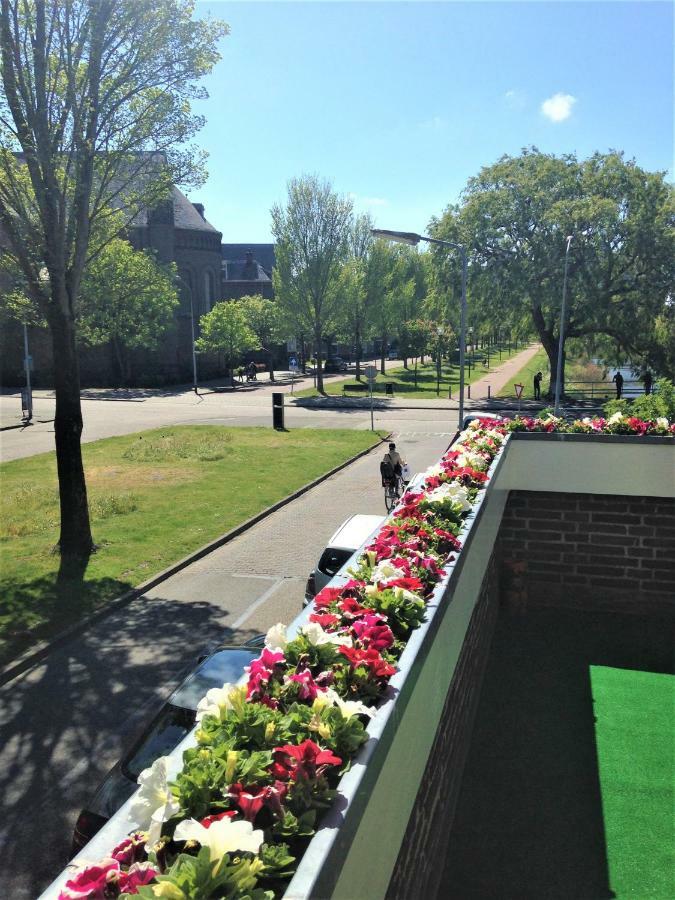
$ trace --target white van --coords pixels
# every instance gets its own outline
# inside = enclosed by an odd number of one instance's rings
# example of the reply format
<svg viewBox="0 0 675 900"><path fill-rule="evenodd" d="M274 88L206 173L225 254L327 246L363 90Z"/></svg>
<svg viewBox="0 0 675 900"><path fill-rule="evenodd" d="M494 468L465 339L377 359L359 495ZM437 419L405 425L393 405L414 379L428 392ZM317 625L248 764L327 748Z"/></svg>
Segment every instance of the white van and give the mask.
<svg viewBox="0 0 675 900"><path fill-rule="evenodd" d="M316 567L309 575L305 591L304 605L308 604L321 589L325 587L350 558L384 522L384 517L376 515L354 514L341 524L331 538L322 553Z"/></svg>

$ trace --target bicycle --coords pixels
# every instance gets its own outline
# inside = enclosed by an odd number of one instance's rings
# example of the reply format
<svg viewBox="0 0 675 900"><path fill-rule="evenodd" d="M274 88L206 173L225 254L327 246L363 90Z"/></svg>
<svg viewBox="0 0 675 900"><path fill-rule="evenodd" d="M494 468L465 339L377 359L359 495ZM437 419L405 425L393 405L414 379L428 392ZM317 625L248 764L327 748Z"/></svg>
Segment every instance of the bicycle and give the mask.
<svg viewBox="0 0 675 900"><path fill-rule="evenodd" d="M401 476L395 476L394 478L383 481L385 505L387 512L391 512L394 507L402 495L403 487L403 482Z"/></svg>

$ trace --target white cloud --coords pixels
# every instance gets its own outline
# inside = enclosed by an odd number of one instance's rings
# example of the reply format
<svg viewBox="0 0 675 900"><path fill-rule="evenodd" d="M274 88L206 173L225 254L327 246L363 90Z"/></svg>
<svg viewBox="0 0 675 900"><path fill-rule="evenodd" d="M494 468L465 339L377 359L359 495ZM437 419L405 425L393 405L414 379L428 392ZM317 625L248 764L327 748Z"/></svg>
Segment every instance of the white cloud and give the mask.
<svg viewBox="0 0 675 900"><path fill-rule="evenodd" d="M351 192L348 197L357 205L369 207L380 207L385 206L389 203L385 198L362 196L355 193Z"/></svg>
<svg viewBox="0 0 675 900"><path fill-rule="evenodd" d="M504 101L509 108L516 109L523 109L526 104L526 95L521 91L512 89L505 92L504 97Z"/></svg>
<svg viewBox="0 0 675 900"><path fill-rule="evenodd" d="M541 108L541 112L551 121L555 123L564 121L571 116L573 105L577 102L577 98L569 94L564 94L559 92L543 101Z"/></svg>
<svg viewBox="0 0 675 900"><path fill-rule="evenodd" d="M419 126L420 128L430 130L440 130L446 127L446 120L442 116L436 115L429 119L422 121Z"/></svg>

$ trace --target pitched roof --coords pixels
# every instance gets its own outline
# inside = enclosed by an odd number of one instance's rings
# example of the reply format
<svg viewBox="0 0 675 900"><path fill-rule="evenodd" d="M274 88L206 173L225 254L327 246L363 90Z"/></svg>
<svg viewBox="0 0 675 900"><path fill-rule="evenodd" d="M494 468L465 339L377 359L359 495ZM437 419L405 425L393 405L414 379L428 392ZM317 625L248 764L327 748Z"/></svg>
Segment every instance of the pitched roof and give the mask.
<svg viewBox="0 0 675 900"><path fill-rule="evenodd" d="M206 231L214 233L219 233L215 227L204 218L199 213L192 203L175 185L172 190L174 209L174 223L176 228Z"/></svg>
<svg viewBox="0 0 675 900"><path fill-rule="evenodd" d="M247 251L251 251L254 259L263 269L268 277L271 277L271 272L275 265L275 245L272 243L244 243L228 244L224 243L221 245L222 259L229 263L245 263Z"/></svg>

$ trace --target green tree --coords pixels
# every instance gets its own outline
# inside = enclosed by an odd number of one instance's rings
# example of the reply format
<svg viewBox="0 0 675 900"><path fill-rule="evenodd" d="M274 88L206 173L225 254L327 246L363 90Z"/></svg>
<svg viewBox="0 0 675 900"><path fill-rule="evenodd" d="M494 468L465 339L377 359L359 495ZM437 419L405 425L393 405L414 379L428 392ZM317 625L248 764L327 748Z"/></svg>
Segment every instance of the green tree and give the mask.
<svg viewBox="0 0 675 900"><path fill-rule="evenodd" d="M72 0L48 3L43 0L0 0L0 56L4 91L0 103L0 223L25 284L26 293L50 325L55 367L55 437L61 520L59 544L62 564L59 576L80 575L93 548L80 443L82 427L76 321L78 300L87 262L111 236L103 222L121 208L130 223L142 208L166 198L170 184L201 177L201 156L190 147L181 148L202 122L191 113L190 100L204 95L196 82L211 70L218 57L216 46L227 27L207 19L192 21L192 0Z"/></svg>
<svg viewBox="0 0 675 900"><path fill-rule="evenodd" d="M274 383L273 357L274 345L280 342L284 336L283 319L281 312L277 303L258 295L240 297L240 303L243 310L247 324L256 337L259 347L265 351L268 357L270 380Z"/></svg>
<svg viewBox="0 0 675 900"><path fill-rule="evenodd" d="M439 237L457 235L472 249L471 289L492 295L493 315L519 323L524 309L529 312L536 332L548 356L552 376L550 391L554 391L558 351L563 273L568 235L572 235L569 258L564 340L598 334L611 335L628 354L646 348L654 334L654 322L666 313L674 282L675 243L673 190L665 181L663 173L648 173L619 153L596 154L581 163L573 154L557 157L532 148L515 157L506 156L468 181L461 208L450 208L433 230Z"/></svg>
<svg viewBox="0 0 675 900"><path fill-rule="evenodd" d="M261 347L258 339L248 323L245 306L241 301L220 301L207 313L200 318L199 324L201 333L195 344L197 350L219 352L224 355L227 367L231 371L236 361L249 351Z"/></svg>
<svg viewBox="0 0 675 900"><path fill-rule="evenodd" d="M133 348L153 349L173 322L173 313L179 302L174 264L166 267L158 265L151 253L134 250L127 240L116 238L103 247L87 268L82 281L78 307L79 332L83 342L96 346L110 343L116 363L120 383L129 383L131 376L129 350Z"/></svg>
<svg viewBox="0 0 675 900"><path fill-rule="evenodd" d="M316 351L317 390L323 392L322 340L338 323L340 300L339 292L341 267L347 255L349 235L352 216L352 202L334 192L330 183L315 176L304 176L289 181L286 206L276 205L271 210L273 234L276 240L276 262L273 278L276 297L288 321L293 323L296 330L313 334Z"/></svg>
<svg viewBox="0 0 675 900"><path fill-rule="evenodd" d="M419 318L403 322L399 332L399 353L406 362L409 357L414 358L414 379L415 389L417 389L418 361L432 344L433 323L428 320Z"/></svg>

